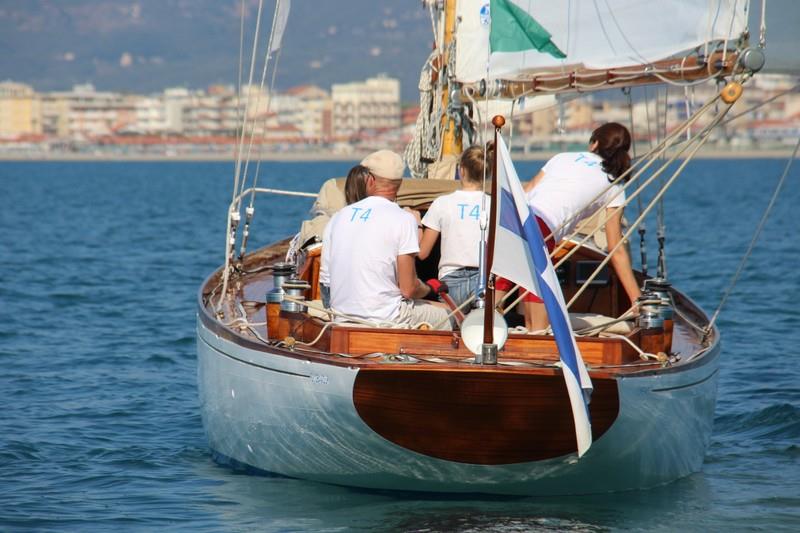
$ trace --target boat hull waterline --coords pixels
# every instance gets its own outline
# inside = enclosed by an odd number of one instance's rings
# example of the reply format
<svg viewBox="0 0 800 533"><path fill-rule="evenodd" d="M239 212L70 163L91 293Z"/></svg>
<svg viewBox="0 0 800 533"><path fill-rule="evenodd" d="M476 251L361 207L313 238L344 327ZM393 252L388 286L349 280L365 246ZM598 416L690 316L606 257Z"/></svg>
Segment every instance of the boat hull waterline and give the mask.
<svg viewBox="0 0 800 533"><path fill-rule="evenodd" d="M479 464L449 460L414 451L385 438L364 420L353 398L359 372L369 372L356 366L334 365L300 357L287 357L281 348L254 349L214 331L203 308L198 317L198 379L202 417L210 448L214 453L259 470L309 480L364 488L438 492L525 495L583 494L648 488L663 484L699 471L709 442L716 399L719 347L717 340L692 361L676 367L615 376L619 406L612 423L580 460L574 452L548 459L502 464ZM563 386L563 376L551 375ZM435 401L430 402L430 410L438 409Z"/></svg>

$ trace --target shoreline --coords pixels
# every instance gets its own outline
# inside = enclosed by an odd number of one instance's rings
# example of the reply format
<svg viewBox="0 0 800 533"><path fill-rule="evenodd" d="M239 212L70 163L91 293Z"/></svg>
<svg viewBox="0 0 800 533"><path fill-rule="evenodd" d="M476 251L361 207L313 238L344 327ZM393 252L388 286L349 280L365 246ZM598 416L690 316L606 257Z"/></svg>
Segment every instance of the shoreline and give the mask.
<svg viewBox="0 0 800 533"><path fill-rule="evenodd" d="M127 162L233 162L236 158L227 155L212 153L182 154L92 154L52 153L8 154L0 153L0 161L5 162ZM697 159L785 159L791 157L792 149L751 149L742 150L725 150L715 149L700 151L693 157ZM261 160L271 162L297 162L358 161L370 152L355 152L351 154L344 154L326 151L315 153L273 153L262 155ZM526 154L518 153L511 154L515 161L534 161L547 160L559 151L538 151Z"/></svg>

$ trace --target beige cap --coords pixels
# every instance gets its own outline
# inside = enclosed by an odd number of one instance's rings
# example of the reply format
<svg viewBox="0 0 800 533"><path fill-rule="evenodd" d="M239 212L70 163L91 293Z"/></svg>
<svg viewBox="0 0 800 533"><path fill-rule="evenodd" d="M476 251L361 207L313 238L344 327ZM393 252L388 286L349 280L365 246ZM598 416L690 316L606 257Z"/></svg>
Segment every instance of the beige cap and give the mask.
<svg viewBox="0 0 800 533"><path fill-rule="evenodd" d="M360 164L368 169L375 177L389 179L398 179L402 178L405 167L405 163L400 155L390 150L380 150L369 155L362 160Z"/></svg>

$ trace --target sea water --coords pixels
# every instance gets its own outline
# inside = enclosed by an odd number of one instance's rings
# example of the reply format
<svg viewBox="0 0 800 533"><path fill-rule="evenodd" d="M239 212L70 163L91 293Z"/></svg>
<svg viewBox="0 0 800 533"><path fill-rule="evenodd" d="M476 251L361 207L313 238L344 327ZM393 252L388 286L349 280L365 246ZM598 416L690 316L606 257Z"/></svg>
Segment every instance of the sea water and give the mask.
<svg viewBox="0 0 800 533"><path fill-rule="evenodd" d="M1 162L0 168L0 530L73 531L148 530L231 531L564 531L635 530L651 531L800 530L800 315L800 164L794 167L745 270L719 319L723 345L715 426L702 472L659 488L611 495L539 498L472 497L365 491L278 477L246 475L216 464L210 456L200 420L196 383L195 310L197 291L204 278L223 262L226 210L233 192L233 163ZM694 162L665 197L667 267L670 280L711 313L715 309L750 240L784 166L782 160L703 160ZM293 233L310 206L309 198L257 197L251 244L260 246ZM259 185L315 192L326 177L345 175L351 162L325 163L264 163L259 170ZM649 216L646 235L650 270L654 267L657 220ZM520 176L533 176L542 162L518 163ZM635 262L639 262L638 235L630 243ZM635 201L626 214L635 219Z"/></svg>

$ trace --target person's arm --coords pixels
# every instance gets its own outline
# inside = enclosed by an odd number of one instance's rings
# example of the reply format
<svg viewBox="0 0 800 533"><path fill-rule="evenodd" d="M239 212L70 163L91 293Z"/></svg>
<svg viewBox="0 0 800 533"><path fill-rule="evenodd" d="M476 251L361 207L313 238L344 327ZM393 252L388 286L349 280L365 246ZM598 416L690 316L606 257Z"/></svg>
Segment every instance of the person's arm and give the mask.
<svg viewBox="0 0 800 533"><path fill-rule="evenodd" d="M431 228L425 227L420 243L419 259L424 260L428 258L440 234L440 232Z"/></svg>
<svg viewBox="0 0 800 533"><path fill-rule="evenodd" d="M524 185L524 190L526 193L531 191L543 178L545 174L544 170L540 170L534 178Z"/></svg>
<svg viewBox="0 0 800 533"><path fill-rule="evenodd" d="M417 278L415 266L415 254L401 254L397 258L398 284L403 297L407 299L417 299L425 297L430 292L431 288Z"/></svg>
<svg viewBox="0 0 800 533"><path fill-rule="evenodd" d="M641 295L641 291L634 275L629 255L625 246L620 246L611 258L612 265L625 290L628 297L632 303ZM619 209L605 224L605 230L608 248L610 252L622 239L622 226L621 222L622 218L623 210ZM609 216L614 209L607 209L606 212Z"/></svg>

